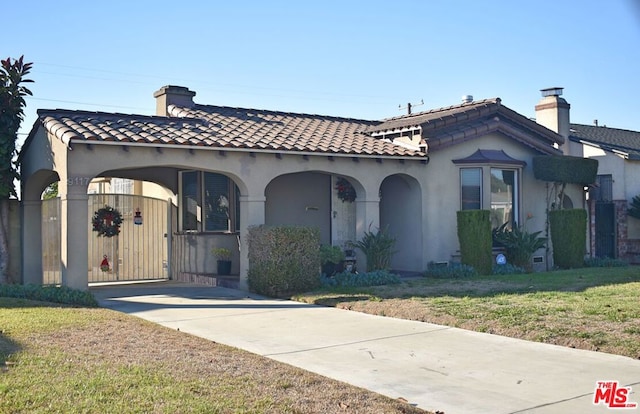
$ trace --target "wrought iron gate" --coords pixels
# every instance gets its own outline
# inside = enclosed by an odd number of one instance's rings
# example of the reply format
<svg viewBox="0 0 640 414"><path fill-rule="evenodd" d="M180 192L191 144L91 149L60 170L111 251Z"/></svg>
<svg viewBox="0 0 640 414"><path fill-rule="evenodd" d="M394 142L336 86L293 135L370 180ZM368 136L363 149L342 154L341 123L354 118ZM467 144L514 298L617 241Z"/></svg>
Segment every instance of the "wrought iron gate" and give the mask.
<svg viewBox="0 0 640 414"><path fill-rule="evenodd" d="M597 202L595 206L595 253L597 257L603 257L616 258L616 248L615 244L616 240L615 221L615 207L614 203L608 202Z"/></svg>
<svg viewBox="0 0 640 414"><path fill-rule="evenodd" d="M141 196L124 194L90 194L88 202L88 213L91 220L96 211L108 204L122 213L123 221L120 227L120 234L116 237L100 237L93 230L90 220L87 224L88 234L88 283L164 279L168 278L168 264L169 250L167 236L169 232L168 201ZM61 284L61 257L60 198L42 201L42 246L43 284ZM111 268L105 272L101 270L100 265L105 254ZM138 208L141 212L142 225L135 225L133 219Z"/></svg>
<svg viewBox="0 0 640 414"><path fill-rule="evenodd" d="M89 196L88 212L91 218L95 212L106 205L110 206L116 209L122 214L123 222L120 227L120 234L116 237L100 237L93 231L91 223L88 224L89 240L88 248L89 254L89 283L100 282L163 279L168 278L168 247L166 235L168 231L167 201L135 195L115 194L95 194ZM100 265L106 254L111 269L105 272L101 270ZM141 212L142 225L135 225L133 219L137 208Z"/></svg>

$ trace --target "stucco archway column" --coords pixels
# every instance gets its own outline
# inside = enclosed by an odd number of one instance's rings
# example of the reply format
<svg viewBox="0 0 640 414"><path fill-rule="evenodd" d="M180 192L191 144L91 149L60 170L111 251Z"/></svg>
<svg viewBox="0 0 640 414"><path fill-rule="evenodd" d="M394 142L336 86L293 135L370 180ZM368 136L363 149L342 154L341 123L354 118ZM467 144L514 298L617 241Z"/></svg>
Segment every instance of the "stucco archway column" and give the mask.
<svg viewBox="0 0 640 414"><path fill-rule="evenodd" d="M73 192L61 195L61 238L62 284L74 289L84 290L88 290L88 241L87 243L89 218L88 213L88 197L85 186L81 186L83 190L82 192Z"/></svg>
<svg viewBox="0 0 640 414"><path fill-rule="evenodd" d="M248 290L248 271L249 267L248 252L248 228L252 226L263 225L265 222L265 203L266 199L264 195L264 189L259 195L254 195L240 196L240 259L240 289L244 290Z"/></svg>
<svg viewBox="0 0 640 414"><path fill-rule="evenodd" d="M28 200L22 202L22 279L22 284L36 284L41 285L43 281L42 248L42 212L42 204L41 200Z"/></svg>
<svg viewBox="0 0 640 414"><path fill-rule="evenodd" d="M371 197L361 200L356 198L356 240L361 240L364 234L369 231L376 232L380 225L380 213L379 209L380 199L377 197ZM363 272L366 268L366 259L363 253L358 249L356 249L358 264L358 268ZM377 189L374 193L377 194Z"/></svg>

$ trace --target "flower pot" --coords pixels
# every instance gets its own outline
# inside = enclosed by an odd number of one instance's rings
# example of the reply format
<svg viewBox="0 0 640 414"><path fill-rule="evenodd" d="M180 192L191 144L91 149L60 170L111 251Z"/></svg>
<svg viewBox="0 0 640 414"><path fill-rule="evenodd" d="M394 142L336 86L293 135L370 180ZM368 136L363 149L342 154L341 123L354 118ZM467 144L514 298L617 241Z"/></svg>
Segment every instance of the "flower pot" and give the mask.
<svg viewBox="0 0 640 414"><path fill-rule="evenodd" d="M229 260L218 260L217 263L217 274L220 275L230 275L231 273L231 266L232 262Z"/></svg>

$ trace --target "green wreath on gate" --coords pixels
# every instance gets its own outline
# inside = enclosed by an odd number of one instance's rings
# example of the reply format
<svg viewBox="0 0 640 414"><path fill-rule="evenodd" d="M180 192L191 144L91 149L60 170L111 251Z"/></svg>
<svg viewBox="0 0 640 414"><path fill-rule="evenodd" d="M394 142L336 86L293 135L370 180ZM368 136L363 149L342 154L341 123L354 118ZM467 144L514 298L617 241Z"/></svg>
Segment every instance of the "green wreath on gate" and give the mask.
<svg viewBox="0 0 640 414"><path fill-rule="evenodd" d="M120 226L123 221L121 213L116 209L110 206L106 205L104 207L95 212L92 220L93 230L94 231L98 232L98 236L109 237L117 236L120 232Z"/></svg>

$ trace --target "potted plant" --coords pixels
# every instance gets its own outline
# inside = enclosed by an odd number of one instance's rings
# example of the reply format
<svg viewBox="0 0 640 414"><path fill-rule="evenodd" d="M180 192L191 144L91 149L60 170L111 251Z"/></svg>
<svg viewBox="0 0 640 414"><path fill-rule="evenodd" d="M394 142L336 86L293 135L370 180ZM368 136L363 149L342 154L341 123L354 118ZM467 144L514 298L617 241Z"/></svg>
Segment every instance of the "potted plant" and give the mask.
<svg viewBox="0 0 640 414"><path fill-rule="evenodd" d="M336 273L341 271L341 265L345 258L344 253L341 248L337 246L327 245L320 245L320 256L322 268L322 273L327 276L331 276Z"/></svg>
<svg viewBox="0 0 640 414"><path fill-rule="evenodd" d="M217 259L217 275L229 275L231 272L231 252L228 248L218 247L212 249L212 253Z"/></svg>

